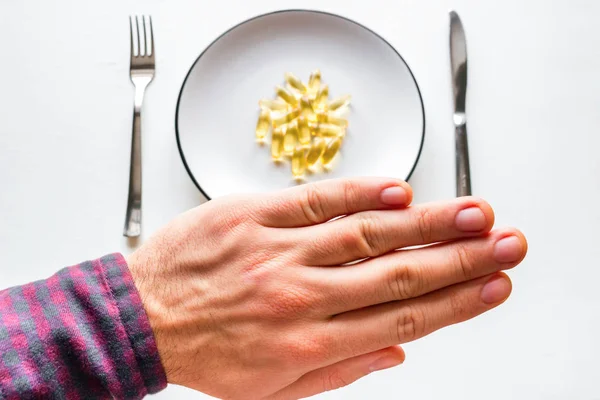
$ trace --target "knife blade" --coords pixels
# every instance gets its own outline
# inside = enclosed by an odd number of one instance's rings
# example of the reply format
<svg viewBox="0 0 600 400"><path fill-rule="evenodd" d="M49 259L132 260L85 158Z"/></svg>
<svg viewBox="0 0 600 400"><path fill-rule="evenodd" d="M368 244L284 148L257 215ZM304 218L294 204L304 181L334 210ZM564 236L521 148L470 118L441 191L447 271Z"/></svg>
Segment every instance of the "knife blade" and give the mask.
<svg viewBox="0 0 600 400"><path fill-rule="evenodd" d="M455 11L450 11L450 54L454 109L453 116L453 121L455 128L456 172L456 192L458 197L471 195L470 163L469 158L467 134L467 122L465 109L467 88L467 52L465 35L462 23L459 16Z"/></svg>

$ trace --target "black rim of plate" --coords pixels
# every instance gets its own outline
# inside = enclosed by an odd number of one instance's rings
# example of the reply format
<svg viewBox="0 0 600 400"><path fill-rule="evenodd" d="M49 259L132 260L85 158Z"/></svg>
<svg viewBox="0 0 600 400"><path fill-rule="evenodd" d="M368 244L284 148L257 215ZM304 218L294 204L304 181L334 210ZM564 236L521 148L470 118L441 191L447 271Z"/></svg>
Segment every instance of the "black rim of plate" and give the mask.
<svg viewBox="0 0 600 400"><path fill-rule="evenodd" d="M380 35L368 27L349 18L336 14L319 10L303 9L284 9L261 14L245 20L233 26L214 39L200 54L193 63L188 71L180 89L177 102L175 116L175 131L178 150L184 166L188 174L192 181L206 199L211 201L211 198L201 186L195 178L186 160L180 140L179 129L179 112L182 95L189 77L195 66L205 53L216 43L230 32L245 24L261 18L276 14L302 12L307 13L321 14L341 19L352 23L368 31L384 42L402 61L406 66L416 87L420 102L423 121L423 127L418 154L406 179L408 181L416 168L421 155L425 139L426 123L424 105L420 88L410 67L393 45Z"/></svg>

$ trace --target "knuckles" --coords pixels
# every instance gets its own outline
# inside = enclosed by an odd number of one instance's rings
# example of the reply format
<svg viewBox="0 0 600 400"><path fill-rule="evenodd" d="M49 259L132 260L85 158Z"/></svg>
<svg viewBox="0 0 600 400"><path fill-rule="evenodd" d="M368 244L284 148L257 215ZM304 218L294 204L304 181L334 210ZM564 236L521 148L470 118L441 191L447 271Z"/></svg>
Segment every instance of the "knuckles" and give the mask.
<svg viewBox="0 0 600 400"><path fill-rule="evenodd" d="M383 240L379 222L378 221L374 214L365 213L361 214L357 221L357 234L356 232L357 246L364 252L362 253L370 257L374 257L378 255L381 248Z"/></svg>
<svg viewBox="0 0 600 400"><path fill-rule="evenodd" d="M311 293L306 289L297 286L292 284L287 284L283 281L275 281L271 280L271 287L266 290L262 290L261 297L264 304L264 311L266 316L277 319L295 319L308 316L315 305L315 295Z"/></svg>
<svg viewBox="0 0 600 400"><path fill-rule="evenodd" d="M258 226L257 222L256 215L260 206L255 199L240 195L230 195L217 200L213 200L205 205L209 207L199 208L198 210L202 209L202 212L207 213L203 218L197 218L204 223L209 225L214 233L223 235L245 229L248 229L254 226Z"/></svg>
<svg viewBox="0 0 600 400"><path fill-rule="evenodd" d="M418 236L423 244L427 244L431 243L433 239L433 235L434 227L436 223L436 219L434 214L431 210L426 207L416 208L417 211L415 228L417 232Z"/></svg>
<svg viewBox="0 0 600 400"><path fill-rule="evenodd" d="M459 292L455 291L451 291L448 297L448 302L450 309L450 313L452 321L459 322L463 320L468 311L471 307L471 305L466 297L462 296Z"/></svg>
<svg viewBox="0 0 600 400"><path fill-rule="evenodd" d="M352 181L348 181L343 184L343 190L345 202L345 210L354 210L360 208L360 204L362 203L362 199L364 195L364 191L360 184Z"/></svg>
<svg viewBox="0 0 600 400"><path fill-rule="evenodd" d="M424 284L422 280L420 270L406 264L401 264L390 270L388 281L390 291L393 299L400 300L411 298L421 292Z"/></svg>
<svg viewBox="0 0 600 400"><path fill-rule="evenodd" d="M249 227L253 221L249 215L238 211L229 209L221 213L212 216L211 231L217 237L222 237Z"/></svg>
<svg viewBox="0 0 600 400"><path fill-rule="evenodd" d="M381 228L381 222L378 218L375 213L364 212L353 216L348 220L352 222L352 228L339 232L340 249L355 249L356 254L366 257L376 257L385 249L386 243L386 239Z"/></svg>
<svg viewBox="0 0 600 400"><path fill-rule="evenodd" d="M313 184L309 184L306 188L305 193L305 201L300 202L302 210L305 216L306 220L314 224L321 222L324 218L326 214L324 207L326 200L327 196L319 189L317 185Z"/></svg>
<svg viewBox="0 0 600 400"><path fill-rule="evenodd" d="M277 352L281 363L282 368L294 370L295 369L309 367L320 363L327 359L331 349L325 337L314 332L310 332L304 329L301 334L298 333L283 335L278 343L273 346L273 350Z"/></svg>
<svg viewBox="0 0 600 400"><path fill-rule="evenodd" d="M404 343L412 341L424 335L426 331L426 318L424 312L420 308L413 306L406 306L399 314L396 319L394 327L395 327L395 331L393 331L394 339L397 343Z"/></svg>
<svg viewBox="0 0 600 400"><path fill-rule="evenodd" d="M459 274L459 278L465 281L469 280L475 277L478 264L476 257L473 251L463 244L457 244L454 251L455 264L458 266Z"/></svg>

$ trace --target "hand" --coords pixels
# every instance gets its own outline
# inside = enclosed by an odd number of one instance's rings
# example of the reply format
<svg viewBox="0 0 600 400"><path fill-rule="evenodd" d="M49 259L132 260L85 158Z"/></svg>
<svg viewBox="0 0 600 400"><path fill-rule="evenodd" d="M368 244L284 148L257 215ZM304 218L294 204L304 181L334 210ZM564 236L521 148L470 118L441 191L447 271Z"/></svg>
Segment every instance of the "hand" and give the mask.
<svg viewBox="0 0 600 400"><path fill-rule="evenodd" d="M179 216L129 257L128 262L149 317L169 382L189 387L215 397L227 399L297 399L344 386L374 371L402 364L405 352L397 345L415 340L442 327L469 319L500 305L512 291L508 277L500 271L516 266L525 256L527 244L523 234L511 228L490 232L495 217L488 203L471 197L409 207L413 193L406 183L390 179L367 178L321 181L266 195L232 196L208 202Z"/></svg>

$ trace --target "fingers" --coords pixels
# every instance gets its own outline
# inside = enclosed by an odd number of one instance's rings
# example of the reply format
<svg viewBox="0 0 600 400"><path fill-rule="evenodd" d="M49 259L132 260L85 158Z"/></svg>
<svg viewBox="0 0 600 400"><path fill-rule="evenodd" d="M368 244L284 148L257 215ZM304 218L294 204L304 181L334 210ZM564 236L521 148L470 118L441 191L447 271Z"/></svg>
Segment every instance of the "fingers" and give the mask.
<svg viewBox="0 0 600 400"><path fill-rule="evenodd" d="M413 206L404 209L360 212L325 224L299 229L297 233L301 260L308 265L338 265L370 257L376 257L396 249L480 235L490 230L494 222L494 214L490 205L483 200L472 197L461 197L450 201L438 202Z"/></svg>
<svg viewBox="0 0 600 400"><path fill-rule="evenodd" d="M333 362L398 344L406 343L418 339L446 326L465 321L492 309L502 303L510 294L512 287L509 279L503 272L455 285L417 298L375 306L338 315L323 325L328 345L332 346L329 356Z"/></svg>
<svg viewBox="0 0 600 400"><path fill-rule="evenodd" d="M386 255L349 266L337 268L321 267L314 268L307 276L315 293L321 293L321 298L317 300L328 314L332 315L377 304L417 297L436 290L514 267L524 259L527 249L527 241L522 233L514 229L496 230L483 237L453 241L418 249L393 252Z"/></svg>
<svg viewBox="0 0 600 400"><path fill-rule="evenodd" d="M346 386L363 377L375 371L386 369L396 366L404 362L405 356L403 349L398 346L394 346L385 349L347 359L334 364L310 372L304 375L297 381L266 399L271 400L291 400L309 397L324 392L337 389Z"/></svg>
<svg viewBox="0 0 600 400"><path fill-rule="evenodd" d="M258 220L266 226L283 228L307 226L322 223L339 216L370 210L391 209L408 205L412 200L412 191L409 185L405 182L388 178L352 178L350 179L332 179L301 185L263 196L257 215Z"/></svg>

